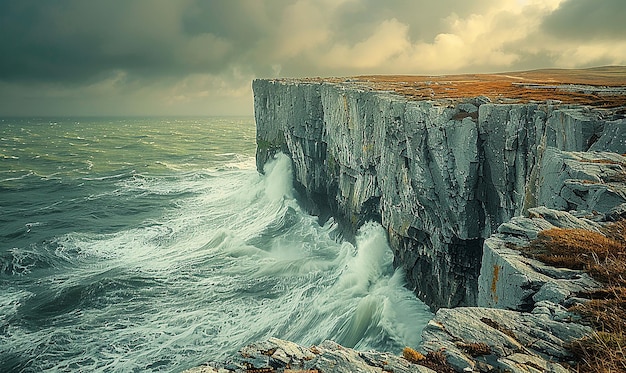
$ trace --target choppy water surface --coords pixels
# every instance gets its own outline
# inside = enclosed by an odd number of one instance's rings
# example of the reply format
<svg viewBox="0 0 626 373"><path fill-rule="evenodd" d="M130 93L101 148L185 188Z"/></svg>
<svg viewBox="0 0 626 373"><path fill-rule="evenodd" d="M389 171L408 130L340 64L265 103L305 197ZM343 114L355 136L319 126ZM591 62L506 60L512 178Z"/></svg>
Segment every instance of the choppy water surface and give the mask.
<svg viewBox="0 0 626 373"><path fill-rule="evenodd" d="M372 223L361 228L355 245L337 240L333 220L322 226L299 208L291 188L291 170L289 158L280 155L260 176L254 168L254 126L252 118L134 118L32 119L0 119L0 372L79 371L136 372L151 371L177 372L211 359L221 360L249 342L274 336L311 346L328 338L350 347L398 352L406 345L415 345L431 313L403 285L403 273L392 270L392 255L381 227Z"/></svg>

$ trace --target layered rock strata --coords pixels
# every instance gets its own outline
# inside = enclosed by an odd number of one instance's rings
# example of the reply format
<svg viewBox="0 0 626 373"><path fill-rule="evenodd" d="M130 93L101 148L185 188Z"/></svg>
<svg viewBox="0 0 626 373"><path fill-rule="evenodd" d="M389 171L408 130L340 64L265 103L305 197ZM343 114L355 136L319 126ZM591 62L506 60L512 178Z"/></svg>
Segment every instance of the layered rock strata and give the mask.
<svg viewBox="0 0 626 373"><path fill-rule="evenodd" d="M416 101L393 92L376 90L358 81L283 80L254 80L255 113L257 126L257 163L259 170L278 150L287 153L293 161L295 182L311 211L323 217L333 214L351 233L367 220L378 220L387 229L397 265L405 269L409 283L419 297L434 309L441 307L472 306L478 304L479 274L484 241L502 224L534 207L543 206L564 210L583 210L603 214L626 200L620 177L620 162L614 159L614 170L602 175L593 176L594 159L613 156L588 151L626 153L626 123L620 111L554 102L496 103L486 97Z"/></svg>

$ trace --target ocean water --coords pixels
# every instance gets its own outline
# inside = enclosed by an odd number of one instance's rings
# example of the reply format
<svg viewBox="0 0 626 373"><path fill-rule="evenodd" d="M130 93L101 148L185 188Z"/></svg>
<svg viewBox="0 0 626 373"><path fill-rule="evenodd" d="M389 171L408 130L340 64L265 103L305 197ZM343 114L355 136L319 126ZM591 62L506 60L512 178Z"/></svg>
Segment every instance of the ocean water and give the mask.
<svg viewBox="0 0 626 373"><path fill-rule="evenodd" d="M292 186L291 161L283 154L267 165L263 176L254 169L255 132L253 118L0 118L0 372L178 372L210 360L223 360L247 343L274 336L310 346L327 339L362 350L375 349L399 353L404 346L415 346L420 340L421 329L433 315L404 285L404 273L392 268L392 257L383 228L372 222L361 227L354 244L342 241L332 218L322 226L299 207Z"/></svg>

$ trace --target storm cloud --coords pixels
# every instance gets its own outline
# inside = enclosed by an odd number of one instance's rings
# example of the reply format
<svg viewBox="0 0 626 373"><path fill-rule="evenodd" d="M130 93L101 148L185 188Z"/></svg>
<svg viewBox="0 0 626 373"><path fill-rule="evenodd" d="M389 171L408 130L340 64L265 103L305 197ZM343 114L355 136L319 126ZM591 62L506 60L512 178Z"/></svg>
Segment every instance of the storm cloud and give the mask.
<svg viewBox="0 0 626 373"><path fill-rule="evenodd" d="M620 0L578 0L574 1L570 0L565 2L553 12L545 18L543 25L546 32L560 38L578 40L615 40L622 41L626 39L626 27L624 21L624 16L626 16L626 1Z"/></svg>
<svg viewBox="0 0 626 373"><path fill-rule="evenodd" d="M58 0L54 1L22 0L18 1L0 0L0 115L55 114L251 114L250 80L258 77L301 76L341 76L363 74L430 74L507 71L548 67L585 67L602 64L626 64L626 3L622 0L442 0L438 1L368 0L240 0L218 1L188 0Z"/></svg>

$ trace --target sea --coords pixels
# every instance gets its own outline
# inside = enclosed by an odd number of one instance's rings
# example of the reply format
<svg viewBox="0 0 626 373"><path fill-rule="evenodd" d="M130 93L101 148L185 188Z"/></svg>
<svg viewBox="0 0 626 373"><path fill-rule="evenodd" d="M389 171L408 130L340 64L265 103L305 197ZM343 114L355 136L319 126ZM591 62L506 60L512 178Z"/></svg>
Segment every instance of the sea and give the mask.
<svg viewBox="0 0 626 373"><path fill-rule="evenodd" d="M309 347L329 339L351 348L399 353L405 347L419 344L422 330L433 314L406 286L404 272L393 267L385 230L376 223L365 223L351 242L343 239L334 219L322 222L302 209L292 187L291 159L280 153L259 174L255 165L255 126L253 117L97 117L61 118L0 118L0 372L180 372L208 361L224 361L246 344L277 336Z"/></svg>

